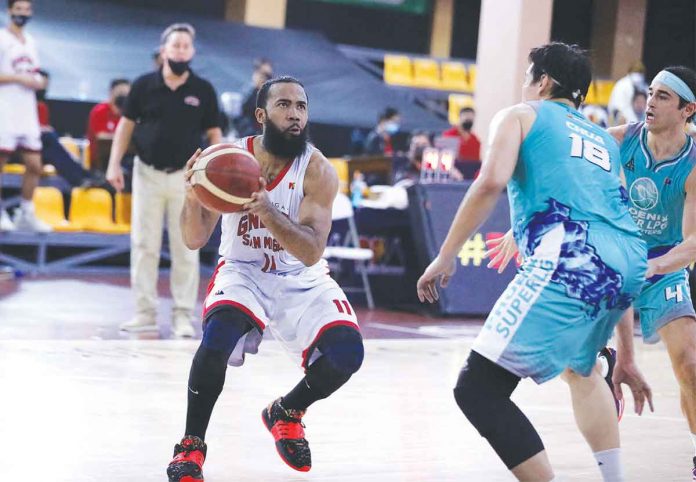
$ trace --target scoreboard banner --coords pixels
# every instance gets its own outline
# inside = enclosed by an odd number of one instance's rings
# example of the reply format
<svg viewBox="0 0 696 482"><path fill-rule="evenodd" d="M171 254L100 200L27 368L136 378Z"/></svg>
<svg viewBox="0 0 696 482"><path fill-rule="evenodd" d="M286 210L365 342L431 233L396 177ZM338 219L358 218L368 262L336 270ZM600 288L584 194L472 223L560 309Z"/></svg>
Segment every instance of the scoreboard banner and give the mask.
<svg viewBox="0 0 696 482"><path fill-rule="evenodd" d="M313 0L327 3L344 4L374 8L386 8L394 10L398 10L403 12L422 15L428 13L428 8L430 4L430 0Z"/></svg>
<svg viewBox="0 0 696 482"><path fill-rule="evenodd" d="M503 193L490 217L464 245L458 255L458 264L457 271L445 290L440 290L440 299L437 305L441 314L464 315L487 315L517 271L513 261L501 275L494 269L487 268L488 260L484 256L486 249L485 241L502 235L510 229L508 197ZM470 185L471 181L459 183L445 184L418 184L408 188L410 214L414 240L422 271L435 257L446 236L459 205Z"/></svg>

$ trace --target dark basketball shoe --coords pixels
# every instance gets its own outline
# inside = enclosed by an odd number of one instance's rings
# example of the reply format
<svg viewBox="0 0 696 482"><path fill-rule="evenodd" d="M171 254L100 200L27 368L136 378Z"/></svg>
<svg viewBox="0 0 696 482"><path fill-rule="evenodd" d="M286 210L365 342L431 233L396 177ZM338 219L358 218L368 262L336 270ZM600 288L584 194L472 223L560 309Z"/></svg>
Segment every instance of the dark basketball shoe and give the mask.
<svg viewBox="0 0 696 482"><path fill-rule="evenodd" d="M299 471L306 472L311 469L311 453L304 432L304 425L301 420L305 412L297 410L286 410L281 404L280 397L262 411L262 419L266 427L274 437L277 451L283 461L292 468Z"/></svg>
<svg viewBox="0 0 696 482"><path fill-rule="evenodd" d="M618 419L620 422L624 411L624 401L617 399L614 393L614 386L612 379L614 369L617 357L615 348L605 347L599 352L598 357L602 363L603 368L606 372L604 378L609 387L614 398ZM601 361L603 359L607 364Z"/></svg>
<svg viewBox="0 0 696 482"><path fill-rule="evenodd" d="M696 482L696 457L694 457L693 460L694 467L692 471L692 481Z"/></svg>
<svg viewBox="0 0 696 482"><path fill-rule="evenodd" d="M207 446L199 437L187 435L182 440L180 444L176 444L174 450L174 457L167 469L167 474L170 482L203 482L202 466L206 456Z"/></svg>

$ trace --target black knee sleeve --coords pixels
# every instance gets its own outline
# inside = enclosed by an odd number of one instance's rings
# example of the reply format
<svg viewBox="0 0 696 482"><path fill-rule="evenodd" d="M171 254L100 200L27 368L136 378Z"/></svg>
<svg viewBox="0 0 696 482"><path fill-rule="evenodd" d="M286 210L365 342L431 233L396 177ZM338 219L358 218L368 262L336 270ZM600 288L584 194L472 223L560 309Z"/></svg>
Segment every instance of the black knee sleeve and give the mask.
<svg viewBox="0 0 696 482"><path fill-rule="evenodd" d="M253 324L245 314L237 310L231 309L222 309L209 316L205 323L203 339L194 357L189 374L188 387L188 404L186 430L186 434L198 436L204 438L208 423L215 403L222 390L224 384L228 358L243 335L253 328Z"/></svg>
<svg viewBox="0 0 696 482"><path fill-rule="evenodd" d="M520 378L473 351L472 351L465 366L460 373L454 393L455 400L462 411L482 437L486 438L506 466L511 469L543 450L544 446L538 434L527 418L509 398L519 382Z"/></svg>
<svg viewBox="0 0 696 482"><path fill-rule="evenodd" d="M364 350L361 333L352 327L338 326L328 330L320 337L316 347L323 355L306 370L306 380L310 387L323 398L328 396L349 380L353 373L357 372L362 364L364 356Z"/></svg>
<svg viewBox="0 0 696 482"><path fill-rule="evenodd" d="M317 346L323 356L327 358L334 370L349 376L358 371L362 364L364 357L364 349L362 337L360 333L357 329L350 327L341 325L328 329L319 339Z"/></svg>

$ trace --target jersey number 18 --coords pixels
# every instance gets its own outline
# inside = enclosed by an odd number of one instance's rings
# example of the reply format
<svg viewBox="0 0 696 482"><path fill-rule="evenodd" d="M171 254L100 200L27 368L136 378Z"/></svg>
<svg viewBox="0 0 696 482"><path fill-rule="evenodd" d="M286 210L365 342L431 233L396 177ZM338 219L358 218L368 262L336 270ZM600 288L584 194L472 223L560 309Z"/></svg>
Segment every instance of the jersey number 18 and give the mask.
<svg viewBox="0 0 696 482"><path fill-rule="evenodd" d="M611 167L610 158L608 150L583 137L576 133L572 133L568 136L571 138L571 149L570 156L577 158L584 158L591 163L596 165L607 171L611 171Z"/></svg>

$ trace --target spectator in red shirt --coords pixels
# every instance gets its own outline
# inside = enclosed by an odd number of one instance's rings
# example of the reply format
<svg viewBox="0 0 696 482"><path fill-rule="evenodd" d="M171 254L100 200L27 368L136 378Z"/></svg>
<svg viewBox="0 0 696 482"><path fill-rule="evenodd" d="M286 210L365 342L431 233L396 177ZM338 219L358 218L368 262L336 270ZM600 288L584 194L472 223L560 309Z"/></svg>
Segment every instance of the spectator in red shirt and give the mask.
<svg viewBox="0 0 696 482"><path fill-rule="evenodd" d="M45 88L36 92L37 104L41 134L42 149L41 153L43 162L54 166L58 174L63 178L73 187L102 187L111 188L103 179L85 170L81 164L60 143L59 136L51 125L49 108L46 102L46 95L50 80L50 74L42 69L36 72L45 79Z"/></svg>
<svg viewBox="0 0 696 482"><path fill-rule="evenodd" d="M90 143L90 157L93 163L97 162L97 139L113 139L113 135L121 117L123 108L130 91L130 82L126 79L116 79L111 82L109 100L94 106L89 115L87 131L87 137Z"/></svg>
<svg viewBox="0 0 696 482"><path fill-rule="evenodd" d="M471 179L475 178L480 168L480 156L481 144L479 139L472 131L475 119L475 110L469 107L465 107L460 111L459 118L459 124L443 132L443 137L458 137L460 141L459 151L456 164L457 168L461 171L466 179Z"/></svg>

